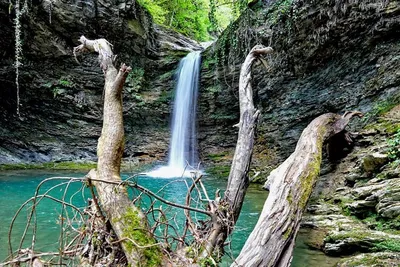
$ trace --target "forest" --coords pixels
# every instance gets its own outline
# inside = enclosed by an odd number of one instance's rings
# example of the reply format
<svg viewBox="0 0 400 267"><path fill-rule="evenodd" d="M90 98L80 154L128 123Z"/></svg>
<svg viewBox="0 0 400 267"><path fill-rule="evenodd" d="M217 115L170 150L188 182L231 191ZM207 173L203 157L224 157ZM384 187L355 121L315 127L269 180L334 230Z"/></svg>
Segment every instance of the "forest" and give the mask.
<svg viewBox="0 0 400 267"><path fill-rule="evenodd" d="M1 95L0 106L0 266L284 266L303 267L400 266L400 2L392 0L110 0L0 0Z"/></svg>

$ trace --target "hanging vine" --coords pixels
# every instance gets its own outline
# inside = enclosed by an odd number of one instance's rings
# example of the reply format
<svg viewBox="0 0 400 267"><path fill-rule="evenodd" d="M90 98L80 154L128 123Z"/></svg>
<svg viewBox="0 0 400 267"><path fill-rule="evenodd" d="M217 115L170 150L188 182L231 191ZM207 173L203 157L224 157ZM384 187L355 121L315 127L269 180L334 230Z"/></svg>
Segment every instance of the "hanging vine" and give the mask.
<svg viewBox="0 0 400 267"><path fill-rule="evenodd" d="M15 32L15 64L14 62L16 77L15 79L16 89L17 106L16 110L18 117L21 118L20 113L20 93L19 76L19 72L20 68L23 64L22 63L22 50L21 27L21 18L24 14L28 12L28 5L27 1L25 1L21 9L21 5L20 0L15 0L15 4L14 8L15 14L14 22ZM9 10L11 14L12 6L13 6L11 0L10 2L10 6Z"/></svg>

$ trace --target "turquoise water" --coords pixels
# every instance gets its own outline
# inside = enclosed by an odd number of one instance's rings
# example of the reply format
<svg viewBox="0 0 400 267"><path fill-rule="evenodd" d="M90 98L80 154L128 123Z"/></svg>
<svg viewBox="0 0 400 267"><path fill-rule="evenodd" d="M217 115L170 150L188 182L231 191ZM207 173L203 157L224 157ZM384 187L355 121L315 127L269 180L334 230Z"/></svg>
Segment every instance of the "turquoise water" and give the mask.
<svg viewBox="0 0 400 267"><path fill-rule="evenodd" d="M8 231L11 220L16 211L27 199L33 195L38 184L44 179L50 177L66 175L67 174L36 171L12 171L8 172L0 173L0 260L6 259L8 248ZM60 205L45 199L38 206L37 211L37 244L36 248L44 251L53 250L57 247L60 230L59 218L69 218L67 214L61 214ZM233 256L237 256L247 237L250 233L257 221L260 212L267 196L266 192L255 186L251 186L248 191L243 207L242 212L233 235L231 245ZM313 266L326 267L335 265L338 259L327 257L321 252L308 249L302 241L308 237L305 235L300 235L297 240L292 267ZM163 191L163 196L172 202L182 203L186 196L187 186L183 181L171 183L171 179L163 179L144 177L140 177L136 180L139 184L153 191L157 191L162 187L170 183ZM51 195L59 198L64 195L66 186L70 187L64 197L69 200L72 197L74 203L83 207L84 201L89 195L88 193L84 194L72 194L81 187L81 183L74 183L53 189ZM12 237L14 250L19 243L20 237L25 227L29 209L25 209L16 220ZM227 182L207 177L204 181L209 192L212 197L217 188L223 189ZM39 192L45 192L63 180L56 180L44 184ZM221 266L228 266L229 259L225 257L225 261ZM32 235L28 235L26 244L30 244ZM83 174L73 174L69 173L68 176L79 177Z"/></svg>

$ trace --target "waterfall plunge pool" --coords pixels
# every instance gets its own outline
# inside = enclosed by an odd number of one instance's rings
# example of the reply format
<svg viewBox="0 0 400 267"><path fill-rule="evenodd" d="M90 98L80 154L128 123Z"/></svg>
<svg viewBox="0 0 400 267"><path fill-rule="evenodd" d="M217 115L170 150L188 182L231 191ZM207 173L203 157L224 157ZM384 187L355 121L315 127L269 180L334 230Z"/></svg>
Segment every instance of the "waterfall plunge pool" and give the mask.
<svg viewBox="0 0 400 267"><path fill-rule="evenodd" d="M58 176L80 177L84 174L76 173L65 173L46 171L29 170L25 171L9 171L0 173L0 260L2 261L7 257L8 245L8 231L10 223L17 209L28 199L33 196L37 185L46 178ZM267 192L254 185L249 187L240 217L234 231L231 244L233 256L236 257L247 238L257 221L267 195ZM37 218L38 224L36 249L43 251L56 250L60 231L59 218L59 205L49 200L43 200L37 210ZM307 233L298 235L292 266L297 267L309 266L328 267L334 266L339 259L328 257L319 251L311 250L303 243L308 238ZM184 182L178 182L170 183L172 179L153 178L144 176L136 178L138 183L154 192L169 183L163 191L164 198L177 203L183 203L186 195L187 188ZM24 229L27 217L27 212L26 210L17 218L12 236L13 244L14 249L18 244L20 237ZM217 188L224 189L226 182L222 180L211 177L205 177L204 182L210 195L213 195ZM52 181L43 185L41 193L60 182L58 181ZM64 192L62 188L55 191L52 195L60 198ZM69 191L77 190L82 186L78 183L70 185ZM219 266L229 266L231 261L228 257L224 257L224 261ZM183 226L183 216L176 218L181 221ZM124 175L125 179L129 175Z"/></svg>

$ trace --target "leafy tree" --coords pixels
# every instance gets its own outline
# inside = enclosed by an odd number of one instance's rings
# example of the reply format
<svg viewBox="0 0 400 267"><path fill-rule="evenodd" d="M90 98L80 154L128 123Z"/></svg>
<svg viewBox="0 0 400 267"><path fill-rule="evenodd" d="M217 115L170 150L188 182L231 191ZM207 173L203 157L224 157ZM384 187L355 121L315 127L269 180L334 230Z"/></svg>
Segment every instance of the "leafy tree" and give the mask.
<svg viewBox="0 0 400 267"><path fill-rule="evenodd" d="M151 14L156 23L166 26L194 39L201 41L211 40L212 36L216 36L226 28L232 20L238 17L241 12L247 7L248 0L231 1L221 0L142 0L138 0L140 4L148 10Z"/></svg>

